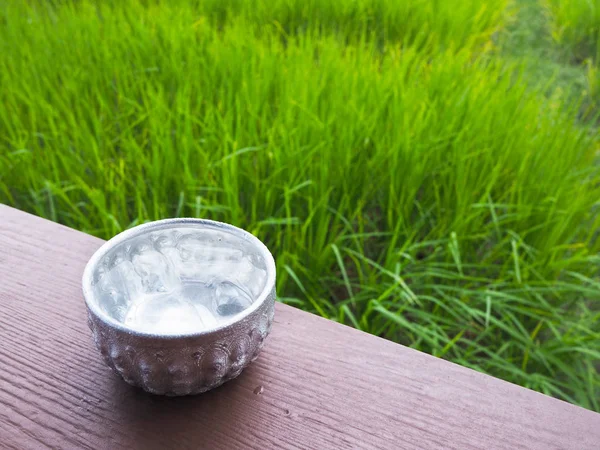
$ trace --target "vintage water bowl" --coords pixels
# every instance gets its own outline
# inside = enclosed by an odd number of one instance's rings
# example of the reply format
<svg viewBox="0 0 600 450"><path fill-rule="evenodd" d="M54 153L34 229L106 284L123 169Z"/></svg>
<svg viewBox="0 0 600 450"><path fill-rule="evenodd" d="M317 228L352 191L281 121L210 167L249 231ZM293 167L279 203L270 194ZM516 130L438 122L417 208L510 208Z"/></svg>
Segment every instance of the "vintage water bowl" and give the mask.
<svg viewBox="0 0 600 450"><path fill-rule="evenodd" d="M275 265L272 256L264 244L251 234L231 225L202 219L167 219L138 226L119 234L107 242L92 256L85 269L82 282L88 317L94 340L106 363L129 383L155 394L184 395L204 392L238 376L244 368L257 357L271 328L274 314L275 290Z"/></svg>

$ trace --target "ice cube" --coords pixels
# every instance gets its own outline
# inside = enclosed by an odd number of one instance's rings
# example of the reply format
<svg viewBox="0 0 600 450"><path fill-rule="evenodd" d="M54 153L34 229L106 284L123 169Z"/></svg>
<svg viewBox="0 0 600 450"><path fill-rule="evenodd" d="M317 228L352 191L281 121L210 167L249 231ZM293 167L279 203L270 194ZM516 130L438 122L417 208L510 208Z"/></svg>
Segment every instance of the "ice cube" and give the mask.
<svg viewBox="0 0 600 450"><path fill-rule="evenodd" d="M205 283L186 280L180 291L182 297L195 306L200 305L210 308L212 306L215 294L215 285L212 283Z"/></svg>
<svg viewBox="0 0 600 450"><path fill-rule="evenodd" d="M234 315L244 310L244 308L241 303L237 300L233 300L228 303L221 303L217 308L217 314L224 317Z"/></svg>
<svg viewBox="0 0 600 450"><path fill-rule="evenodd" d="M242 286L229 281L223 281L217 284L213 304L213 310L216 315L222 317L229 317L239 313L249 307L252 303L252 295Z"/></svg>
<svg viewBox="0 0 600 450"><path fill-rule="evenodd" d="M128 260L123 260L117 264L113 264L110 269L106 269L94 287L96 294L103 299L101 303L102 307L106 313L118 320L122 321L125 314L128 309L132 299L142 294L143 290L142 284L140 278L135 271L132 263Z"/></svg>
<svg viewBox="0 0 600 450"><path fill-rule="evenodd" d="M132 248L131 255L131 260L135 270L141 279L142 285L146 293L170 291L179 287L180 283L179 278L167 258L152 247L150 243L143 241L138 243Z"/></svg>
<svg viewBox="0 0 600 450"><path fill-rule="evenodd" d="M167 294L148 294L137 299L129 310L125 319L125 324L135 330L160 334L176 334L194 332L215 327L217 322L209 310L201 305L194 305L173 293Z"/></svg>
<svg viewBox="0 0 600 450"><path fill-rule="evenodd" d="M143 288L141 280L137 274L133 265L130 261L126 260L109 270L106 276L110 281L110 288L118 291L128 297L135 297L143 292Z"/></svg>
<svg viewBox="0 0 600 450"><path fill-rule="evenodd" d="M266 282L266 271L258 267L254 267L252 277L248 281L248 287L256 299L260 293L261 293L265 286Z"/></svg>
<svg viewBox="0 0 600 450"><path fill-rule="evenodd" d="M247 293L249 293L252 298L257 298L264 287L266 279L266 271L255 265L250 255L244 255L242 258L235 262L229 261L222 261L219 271L222 273L226 274L224 278L239 286L244 286Z"/></svg>

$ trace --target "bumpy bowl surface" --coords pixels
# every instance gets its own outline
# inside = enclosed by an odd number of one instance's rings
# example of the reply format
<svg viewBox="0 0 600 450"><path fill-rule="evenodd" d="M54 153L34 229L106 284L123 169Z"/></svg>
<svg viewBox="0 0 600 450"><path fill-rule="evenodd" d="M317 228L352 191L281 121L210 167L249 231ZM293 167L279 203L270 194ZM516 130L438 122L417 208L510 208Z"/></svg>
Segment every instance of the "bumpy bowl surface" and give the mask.
<svg viewBox="0 0 600 450"><path fill-rule="evenodd" d="M137 226L118 235L108 241L92 256L85 269L82 282L84 296L88 313L88 321L94 340L106 363L128 383L155 394L174 395L197 394L216 387L238 376L249 363L256 359L271 328L274 315L275 289L275 266L272 256L264 244L250 233L228 224L200 219L168 219ZM107 284L105 274L118 264L125 269L133 258L144 257L167 245L178 251L177 255L194 258L194 252L188 252L188 246L193 245L199 257L206 257L206 252L198 251L198 241L194 237L208 230L225 233L239 239L240 246L251 250L263 269L257 269L255 276L260 275L260 290L253 285L252 302L246 309L209 328L165 334L137 330L127 324L123 317L126 301L119 291L148 285L154 281L146 271L140 280L123 275L126 271L120 270L120 278L105 288L101 283ZM224 278L237 275L232 269ZM111 289L109 296L102 289ZM219 257L218 251L210 258Z"/></svg>

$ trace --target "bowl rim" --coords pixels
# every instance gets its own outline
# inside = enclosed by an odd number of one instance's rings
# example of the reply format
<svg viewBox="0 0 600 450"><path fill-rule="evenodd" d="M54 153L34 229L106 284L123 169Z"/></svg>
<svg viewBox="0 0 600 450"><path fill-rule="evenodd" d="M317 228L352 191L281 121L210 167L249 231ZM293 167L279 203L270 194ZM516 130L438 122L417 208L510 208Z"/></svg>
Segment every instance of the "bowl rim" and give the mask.
<svg viewBox="0 0 600 450"><path fill-rule="evenodd" d="M261 307L266 301L275 287L276 270L273 256L264 243L250 232L230 224L207 219L191 218L170 218L145 223L131 228L116 235L104 243L97 249L88 261L85 267L82 278L82 290L86 305L89 311L110 327L136 336L166 339L175 339L206 336L222 330L243 321ZM93 275L94 271L103 257L116 246L130 239L153 231L180 227L204 229L209 228L220 230L224 230L250 242L259 250L264 259L267 270L267 276L264 287L254 302L246 309L218 326L196 331L177 334L164 334L142 331L129 327L113 318L102 310L95 298L92 287Z"/></svg>

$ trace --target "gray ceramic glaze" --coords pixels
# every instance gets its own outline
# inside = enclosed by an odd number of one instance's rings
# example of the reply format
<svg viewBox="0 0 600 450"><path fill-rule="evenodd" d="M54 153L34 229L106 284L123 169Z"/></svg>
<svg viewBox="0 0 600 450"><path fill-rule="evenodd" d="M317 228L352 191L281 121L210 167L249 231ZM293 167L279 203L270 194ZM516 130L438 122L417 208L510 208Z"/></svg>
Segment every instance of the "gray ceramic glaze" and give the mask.
<svg viewBox="0 0 600 450"><path fill-rule="evenodd" d="M275 266L272 256L264 244L251 234L231 225L200 219L168 219L149 223L127 230L105 243L92 257L85 268L82 283L88 314L88 321L95 343L106 363L128 383L155 394L174 395L197 394L216 387L238 376L249 363L256 359L271 328L274 315L275 289ZM131 263L139 265L139 255L148 255L167 245L177 257L179 265L185 270L186 258L208 258L212 261L223 255L238 254L237 247L241 248L257 261L257 270L237 271L236 259L232 269L222 274L211 272L210 276L226 284L231 279L242 279L250 286L247 290L253 301L245 309L211 326L196 330L187 329L182 333L159 334L137 329L128 325L123 318L128 299L118 300L128 296L121 291L147 288L153 281L146 270L131 271L132 275L125 276L128 272L120 270L118 279L105 274L117 265L127 268ZM217 246L208 254L199 250L202 241L195 238L208 230L220 232L239 240L232 250L221 252ZM259 284L253 283L252 276L260 277ZM188 251L195 244L196 253ZM204 270L198 277L208 277ZM194 277L187 271L187 279Z"/></svg>

